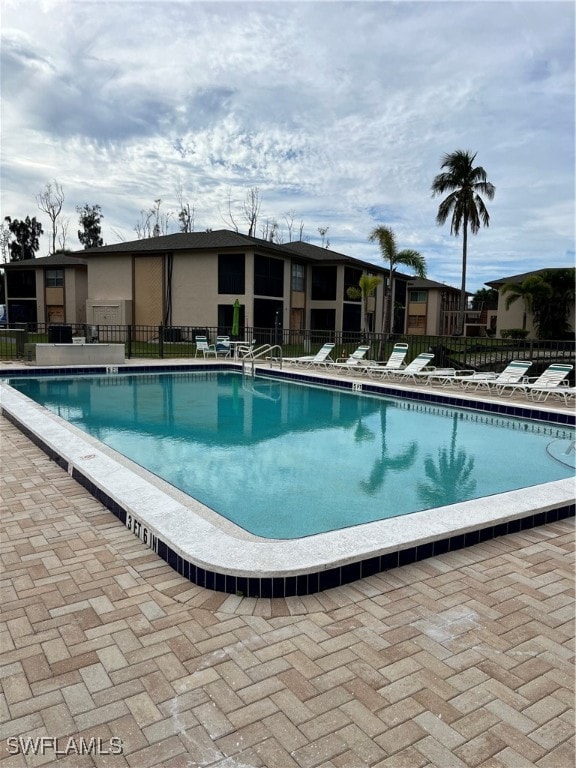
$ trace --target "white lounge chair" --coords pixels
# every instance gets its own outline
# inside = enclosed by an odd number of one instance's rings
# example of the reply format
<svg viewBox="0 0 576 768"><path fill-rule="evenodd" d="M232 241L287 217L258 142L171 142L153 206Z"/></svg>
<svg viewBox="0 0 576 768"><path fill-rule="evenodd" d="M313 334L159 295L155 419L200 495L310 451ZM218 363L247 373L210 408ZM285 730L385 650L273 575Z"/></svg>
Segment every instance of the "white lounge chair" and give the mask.
<svg viewBox="0 0 576 768"><path fill-rule="evenodd" d="M335 347L335 343L325 343L318 352L314 355L294 357L282 358L283 364L306 367L324 366L326 363L333 362L330 357L330 354Z"/></svg>
<svg viewBox="0 0 576 768"><path fill-rule="evenodd" d="M545 387L539 391L537 387L531 387L531 396L540 401L546 401L550 395L554 399L559 399L563 400L565 406L567 406L576 399L576 386L563 386L560 384L556 387Z"/></svg>
<svg viewBox="0 0 576 768"><path fill-rule="evenodd" d="M421 372L424 367L433 359L434 355L433 353L420 353L417 357L412 360L404 369L396 371L390 371L387 375L388 378L401 381L414 380L416 379L416 375Z"/></svg>
<svg viewBox="0 0 576 768"><path fill-rule="evenodd" d="M406 343L396 343L388 359L384 364L375 363L365 364L361 365L362 373L367 373L369 377L377 379L382 378L390 371L399 371L404 365L404 361L408 351L409 345Z"/></svg>
<svg viewBox="0 0 576 768"><path fill-rule="evenodd" d="M563 364L551 364L547 368L540 376L520 383L505 383L494 387L497 394L504 396L511 396L515 394L524 394L536 400L543 400L545 394L557 390L563 383L573 368L573 365Z"/></svg>
<svg viewBox="0 0 576 768"><path fill-rule="evenodd" d="M335 371L338 373L347 371L352 373L353 369L358 369L362 367L363 359L371 347L368 345L360 345L353 353L346 358L339 358L334 362L330 363L327 367L331 370Z"/></svg>
<svg viewBox="0 0 576 768"><path fill-rule="evenodd" d="M434 368L430 370L423 370L414 372L411 377L415 381L420 381L426 384L444 387L452 386L456 385L463 379L473 375L474 371L470 369L438 368Z"/></svg>
<svg viewBox="0 0 576 768"><path fill-rule="evenodd" d="M214 349L214 355L217 357L230 357L231 351L230 336L217 336L216 343Z"/></svg>
<svg viewBox="0 0 576 768"><path fill-rule="evenodd" d="M477 372L468 377L463 377L456 382L465 389L476 389L497 387L501 384L514 383L518 383L525 377L528 370L531 366L533 362L521 360L512 360L501 373L491 372Z"/></svg>
<svg viewBox="0 0 576 768"><path fill-rule="evenodd" d="M211 354L215 354L215 349L214 345L210 345L206 336L195 336L196 352L196 358L201 353L205 358Z"/></svg>

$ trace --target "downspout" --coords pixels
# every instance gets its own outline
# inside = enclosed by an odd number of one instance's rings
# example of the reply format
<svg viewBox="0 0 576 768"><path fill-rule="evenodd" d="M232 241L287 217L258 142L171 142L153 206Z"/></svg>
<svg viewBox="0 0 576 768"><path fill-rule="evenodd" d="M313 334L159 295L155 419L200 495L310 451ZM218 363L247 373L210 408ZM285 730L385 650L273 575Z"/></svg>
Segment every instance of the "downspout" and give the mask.
<svg viewBox="0 0 576 768"><path fill-rule="evenodd" d="M173 267L173 253L170 252L165 255L165 285L164 308L164 326L172 326L172 289Z"/></svg>

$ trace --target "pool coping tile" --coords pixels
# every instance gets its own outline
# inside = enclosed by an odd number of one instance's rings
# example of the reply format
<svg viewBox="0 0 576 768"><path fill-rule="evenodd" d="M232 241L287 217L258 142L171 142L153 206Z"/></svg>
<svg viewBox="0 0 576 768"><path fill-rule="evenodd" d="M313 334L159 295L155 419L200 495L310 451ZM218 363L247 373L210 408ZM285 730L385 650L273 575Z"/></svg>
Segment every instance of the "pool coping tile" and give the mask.
<svg viewBox="0 0 576 768"><path fill-rule="evenodd" d="M458 504L292 540L265 539L246 533L188 496L112 451L9 387L5 379L20 376L45 376L106 373L106 367L94 366L86 368L12 369L0 384L3 414L98 500L173 569L200 587L229 593L271 598L310 594L352 582L377 573L465 547L503 535L574 516L574 479L570 478ZM363 382L360 391L414 401L423 406L454 406L477 412L536 419L549 425L573 426L574 415L564 411L500 402ZM238 370L238 364L184 364L115 366L109 375L194 370ZM264 375L359 391L358 383L350 378L266 369L258 371Z"/></svg>

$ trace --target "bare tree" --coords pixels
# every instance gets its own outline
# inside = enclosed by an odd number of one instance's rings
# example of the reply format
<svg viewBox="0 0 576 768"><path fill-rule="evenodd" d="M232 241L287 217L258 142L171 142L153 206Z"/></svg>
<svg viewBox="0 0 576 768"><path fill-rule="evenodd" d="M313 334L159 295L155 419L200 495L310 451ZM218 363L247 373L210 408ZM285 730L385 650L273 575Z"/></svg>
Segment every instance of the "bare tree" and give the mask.
<svg viewBox="0 0 576 768"><path fill-rule="evenodd" d="M227 213L228 214L224 215L220 212L221 217L225 224L230 227L236 232L239 232L239 226L234 216L232 208L232 195L231 190L229 187L227 190Z"/></svg>
<svg viewBox="0 0 576 768"><path fill-rule="evenodd" d="M111 228L111 230L115 237L121 242L126 242L126 236L115 228Z"/></svg>
<svg viewBox="0 0 576 768"><path fill-rule="evenodd" d="M59 226L58 217L60 216L65 198L62 187L55 179L52 183L48 183L43 191L39 193L36 197L38 208L49 216L52 228L52 233L51 237L52 245L51 253L56 252L56 243Z"/></svg>
<svg viewBox="0 0 576 768"><path fill-rule="evenodd" d="M327 226L322 226L318 228L317 232L318 231L321 237L321 244L323 248L329 248L330 242L326 237L327 231L328 233L329 227Z"/></svg>
<svg viewBox="0 0 576 768"><path fill-rule="evenodd" d="M251 187L246 194L243 204L240 216L245 220L248 226L248 236L255 236L257 223L261 205L261 195L258 187ZM236 232L240 232L240 227L238 223L238 214L234 214L233 207L232 195L229 187L227 194L227 211L226 215L221 215L224 222Z"/></svg>
<svg viewBox="0 0 576 768"><path fill-rule="evenodd" d="M278 223L275 219L266 219L263 225L261 225L261 231L262 239L272 242L279 243L283 240L281 231L280 231Z"/></svg>
<svg viewBox="0 0 576 768"><path fill-rule="evenodd" d="M295 220L296 213L293 209L284 214L284 219L286 223L288 231L288 241L292 243L294 236ZM298 229L298 240L302 240L303 231L304 227L304 223L301 219Z"/></svg>
<svg viewBox="0 0 576 768"><path fill-rule="evenodd" d="M177 188L176 193L178 204L178 219L180 223L180 227L179 231L183 233L189 233L194 231L195 223L195 207L190 205L188 201L184 199L183 189L180 183Z"/></svg>
<svg viewBox="0 0 576 768"><path fill-rule="evenodd" d="M136 223L135 228L138 239L143 239L151 237L157 237L168 234L168 225L172 213L168 212L165 214L160 212L160 208L162 203L162 199L156 199L152 208L147 211L140 210L140 221Z"/></svg>
<svg viewBox="0 0 576 768"><path fill-rule="evenodd" d="M66 217L61 219L59 226L58 238L59 250L63 252L66 248L66 243L70 221L70 217Z"/></svg>
<svg viewBox="0 0 576 768"><path fill-rule="evenodd" d="M259 187L251 187L246 194L243 207L244 215L248 225L248 236L255 236L257 221L261 206L261 197Z"/></svg>

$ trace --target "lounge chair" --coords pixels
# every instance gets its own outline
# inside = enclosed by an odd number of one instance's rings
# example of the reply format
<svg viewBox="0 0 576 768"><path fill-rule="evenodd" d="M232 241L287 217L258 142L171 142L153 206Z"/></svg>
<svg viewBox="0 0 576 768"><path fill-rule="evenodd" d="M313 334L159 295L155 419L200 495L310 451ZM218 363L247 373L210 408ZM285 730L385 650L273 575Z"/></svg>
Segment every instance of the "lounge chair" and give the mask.
<svg viewBox="0 0 576 768"><path fill-rule="evenodd" d="M573 365L563 364L551 364L540 376L520 383L505 383L494 387L497 394L504 396L511 396L515 394L524 394L536 400L542 400L551 392L557 390L563 383L568 375L573 370Z"/></svg>
<svg viewBox="0 0 576 768"><path fill-rule="evenodd" d="M420 373L425 366L433 359L434 355L433 353L420 353L417 357L412 360L404 369L388 372L387 377L396 380L402 381L411 380L415 380L416 374Z"/></svg>
<svg viewBox="0 0 576 768"><path fill-rule="evenodd" d="M330 354L335 347L335 343L325 343L319 351L314 355L302 356L296 357L282 358L282 362L288 365L307 367L324 366L326 363L333 362L330 357Z"/></svg>
<svg viewBox="0 0 576 768"><path fill-rule="evenodd" d="M400 370L404 365L404 361L408 351L409 345L406 343L396 343L388 359L384 364L376 363L372 363L361 366L362 372L368 374L369 377L377 379L384 377L387 372Z"/></svg>
<svg viewBox="0 0 576 768"><path fill-rule="evenodd" d="M230 336L217 336L214 352L215 357L230 357L231 351Z"/></svg>
<svg viewBox="0 0 576 768"><path fill-rule="evenodd" d="M512 360L501 373L491 372L479 372L460 378L456 383L466 389L478 389L485 388L489 389L504 384L511 383L509 384L518 383L525 377L528 370L532 364L530 361L518 360Z"/></svg>
<svg viewBox="0 0 576 768"><path fill-rule="evenodd" d="M215 354L215 349L214 345L210 345L206 336L195 336L196 351L195 356L198 357L200 353L205 357L211 354Z"/></svg>
<svg viewBox="0 0 576 768"><path fill-rule="evenodd" d="M361 369L364 357L370 349L370 345L360 345L353 353L346 358L339 358L334 362L331 363L327 366L329 370L334 370L337 372L351 372L355 369Z"/></svg>
<svg viewBox="0 0 576 768"><path fill-rule="evenodd" d="M471 369L435 368L427 371L425 367L424 370L414 372L410 377L415 381L421 381L425 384L433 385L434 384L441 387L446 387L456 385L464 378L472 376L475 372Z"/></svg>
<svg viewBox="0 0 576 768"><path fill-rule="evenodd" d="M531 394L536 400L543 401L547 400L550 395L555 399L561 399L564 401L564 405L567 406L576 399L576 386L563 386L560 384L556 387L545 387L540 390L536 387L531 388Z"/></svg>

